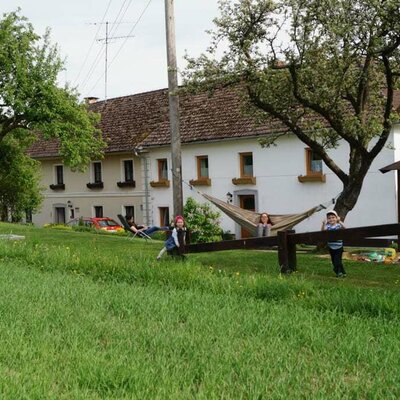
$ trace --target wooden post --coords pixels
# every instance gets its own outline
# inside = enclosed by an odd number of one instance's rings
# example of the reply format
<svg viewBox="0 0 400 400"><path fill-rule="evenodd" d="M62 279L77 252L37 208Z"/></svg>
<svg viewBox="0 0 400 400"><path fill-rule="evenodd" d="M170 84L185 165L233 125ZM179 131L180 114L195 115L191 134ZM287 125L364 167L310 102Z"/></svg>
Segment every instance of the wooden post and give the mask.
<svg viewBox="0 0 400 400"><path fill-rule="evenodd" d="M400 223L400 170L396 170L397 180L397 217L398 221L396 222ZM397 238L397 251L400 251L400 235L398 235Z"/></svg>
<svg viewBox="0 0 400 400"><path fill-rule="evenodd" d="M296 270L297 266L296 251L296 244L290 241L289 235L294 233L296 231L290 230L286 230L284 231L278 231L278 257L280 268L281 273L289 273Z"/></svg>
<svg viewBox="0 0 400 400"><path fill-rule="evenodd" d="M176 58L175 39L174 12L173 0L165 0L165 10L166 32L167 43L168 75L169 99L169 113L171 136L172 179L173 202L174 216L179 215L183 215L183 203L182 180L181 145L179 126L179 98L177 92L178 87L177 70L177 62Z"/></svg>
<svg viewBox="0 0 400 400"><path fill-rule="evenodd" d="M296 248L296 243L294 243L291 239L291 235L295 234L295 230L288 230L286 231L287 235L286 238L287 242L288 260L288 264L289 270L294 271L298 270L297 269L297 265Z"/></svg>
<svg viewBox="0 0 400 400"><path fill-rule="evenodd" d="M278 231L278 260L280 268L280 272L283 273L288 273L289 271L289 263L287 236L287 232L285 231Z"/></svg>

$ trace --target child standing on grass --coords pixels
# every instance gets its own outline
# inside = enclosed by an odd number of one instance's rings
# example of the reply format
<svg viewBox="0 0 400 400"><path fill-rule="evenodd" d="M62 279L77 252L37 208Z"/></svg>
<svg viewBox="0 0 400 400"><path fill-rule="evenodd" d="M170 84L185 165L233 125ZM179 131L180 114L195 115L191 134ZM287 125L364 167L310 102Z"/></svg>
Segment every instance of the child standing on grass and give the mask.
<svg viewBox="0 0 400 400"><path fill-rule="evenodd" d="M163 254L167 251L172 254L176 251L180 256L184 257L183 254L184 247L186 243L186 229L183 216L178 215L175 219L174 228L171 235L165 242L165 246L161 250L157 257L157 260L160 260Z"/></svg>
<svg viewBox="0 0 400 400"><path fill-rule="evenodd" d="M345 277L346 273L344 269L342 261L343 249L343 241L341 240L334 241L328 242L328 246L334 271L337 277ZM331 231L341 229L345 229L345 227L341 221L336 211L332 210L327 212L327 218L322 222L322 226L321 230L326 230Z"/></svg>

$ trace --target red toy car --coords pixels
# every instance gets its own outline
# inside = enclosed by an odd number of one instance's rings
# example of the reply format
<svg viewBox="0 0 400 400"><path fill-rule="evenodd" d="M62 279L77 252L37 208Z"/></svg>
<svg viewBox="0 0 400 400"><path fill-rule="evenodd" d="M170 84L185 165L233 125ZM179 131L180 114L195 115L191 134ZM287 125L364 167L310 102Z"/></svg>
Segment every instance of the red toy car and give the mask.
<svg viewBox="0 0 400 400"><path fill-rule="evenodd" d="M67 223L67 226L78 226L80 225L102 230L112 233L115 233L119 231L124 231L123 227L116 222L112 219L107 217L101 218L91 217L93 218L86 217L77 218L73 219Z"/></svg>

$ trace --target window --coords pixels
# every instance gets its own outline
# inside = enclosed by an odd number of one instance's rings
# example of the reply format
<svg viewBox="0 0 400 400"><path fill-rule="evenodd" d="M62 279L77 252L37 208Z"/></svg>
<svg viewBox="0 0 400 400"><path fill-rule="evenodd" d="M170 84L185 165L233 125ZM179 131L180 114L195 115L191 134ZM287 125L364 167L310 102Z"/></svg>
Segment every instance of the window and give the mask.
<svg viewBox="0 0 400 400"><path fill-rule="evenodd" d="M167 159L157 159L157 164L158 180L149 182L151 187L160 188L167 188L170 186L170 182L168 179L168 164Z"/></svg>
<svg viewBox="0 0 400 400"><path fill-rule="evenodd" d="M94 217L99 218L103 218L103 206L94 206Z"/></svg>
<svg viewBox="0 0 400 400"><path fill-rule="evenodd" d="M133 160L125 160L123 161L124 171L124 181L127 182L131 182L134 180L133 169Z"/></svg>
<svg viewBox="0 0 400 400"><path fill-rule="evenodd" d="M167 159L158 159L158 180L160 181L164 181L168 180L168 166Z"/></svg>
<svg viewBox="0 0 400 400"><path fill-rule="evenodd" d="M169 207L159 207L160 222L160 226L168 226L170 223Z"/></svg>
<svg viewBox="0 0 400 400"><path fill-rule="evenodd" d="M321 175L323 171L323 162L320 156L315 153L312 149L308 148L306 149L307 175Z"/></svg>
<svg viewBox="0 0 400 400"><path fill-rule="evenodd" d="M101 183L102 181L102 166L101 162L94 162L92 163L93 171L93 182L96 183Z"/></svg>
<svg viewBox="0 0 400 400"><path fill-rule="evenodd" d="M240 153L240 169L241 177L253 177L253 157L252 153Z"/></svg>
<svg viewBox="0 0 400 400"><path fill-rule="evenodd" d="M125 211L124 215L135 216L134 210L134 206L130 205L126 205L128 206L124 206L124 211Z"/></svg>
<svg viewBox="0 0 400 400"><path fill-rule="evenodd" d="M320 156L317 155L311 148L305 148L306 154L305 153L306 162L306 174L298 176L298 180L303 183L306 182L326 182L326 177L323 173L323 162Z"/></svg>
<svg viewBox="0 0 400 400"><path fill-rule="evenodd" d="M63 169L63 165L55 165L54 168L53 183L48 186L52 190L65 190L64 177Z"/></svg>
<svg viewBox="0 0 400 400"><path fill-rule="evenodd" d="M64 184L63 173L63 165L58 165L56 166L55 167L55 173L56 183L57 185L61 185Z"/></svg>
<svg viewBox="0 0 400 400"><path fill-rule="evenodd" d="M197 156L197 175L199 180L203 179L207 179L209 176L208 156Z"/></svg>

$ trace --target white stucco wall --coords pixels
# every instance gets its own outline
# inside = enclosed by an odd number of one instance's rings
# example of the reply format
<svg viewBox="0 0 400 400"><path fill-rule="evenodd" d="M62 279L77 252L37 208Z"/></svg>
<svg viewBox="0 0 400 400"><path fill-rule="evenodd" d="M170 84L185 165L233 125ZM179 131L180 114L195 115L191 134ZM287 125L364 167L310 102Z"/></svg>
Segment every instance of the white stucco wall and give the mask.
<svg viewBox="0 0 400 400"><path fill-rule="evenodd" d="M135 218L139 221L143 221L143 205L144 193L143 186L141 160L131 155L117 155L113 156L108 156L102 160L102 177L104 184L104 189L91 189L87 188L86 184L92 181L91 176L91 169L89 168L84 172L74 172L68 167L64 167L64 178L65 190L51 190L48 186L55 183L55 165L63 164L58 160L44 160L41 162L42 168L42 181L44 200L38 212L33 215L33 223L37 225L41 225L55 222L54 207L65 207L66 211L66 220L69 221L71 214L69 209L73 208L75 217L90 217L94 216L94 206L103 206L103 215L109 217L117 219L117 214L122 213L123 215L125 210L124 206L135 206ZM116 182L124 180L122 162L127 159L134 159L134 178L136 182L136 188L119 188Z"/></svg>
<svg viewBox="0 0 400 400"><path fill-rule="evenodd" d="M243 139L227 142L194 144L182 146L182 161L183 179L187 182L191 179L196 179L196 156L208 154L209 168L209 176L213 185L198 187L202 191L225 201L227 191L235 195L244 191L256 191L256 210L279 214L302 212L320 203L325 203L339 194L343 187L338 178L324 165L324 172L326 176L326 182L298 182L298 175L306 175L305 145L292 135L280 139L277 147L262 149L255 139ZM346 225L351 226L370 225L395 222L397 218L396 199L396 190L393 173L382 174L378 169L395 161L395 149L385 147L373 163L365 180L363 188L356 206L346 219ZM253 152L254 174L257 180L256 185L233 185L232 178L239 177L239 156L241 152ZM172 214L171 189L163 188L152 188L151 195L153 214L156 218L157 208L169 206ZM339 148L330 151L331 156L347 173L348 167L348 145L343 143ZM324 215L321 211L295 227L297 231L307 231L318 230ZM157 176L157 158L167 158L171 168L171 160L168 148L150 151L151 171L153 178ZM223 229L238 233L237 225L223 214L221 220ZM190 195L202 203L206 200L183 184L184 200ZM396 127L396 135L388 141L394 143L398 136L398 127ZM237 206L238 197L233 196ZM398 152L400 147L396 146Z"/></svg>
<svg viewBox="0 0 400 400"><path fill-rule="evenodd" d="M324 165L323 171L326 176L326 182L299 182L298 175L306 175L306 146L293 135L279 139L277 147L262 149L256 139L239 139L221 142L212 142L182 145L182 161L183 179L187 182L197 178L196 156L204 155L208 156L211 185L198 187L201 191L225 201L227 192L234 194L234 204L238 205L238 195L248 192L255 194L256 210L275 214L298 213L336 197L342 191L342 185L338 178ZM90 190L85 186L90 180L90 172L76 173L65 167L64 172L65 191L51 191L48 186L54 182L54 165L58 164L57 160L47 160L42 163L44 193L45 199L39 213L34 216L34 223L40 225L54 221L54 204L66 204L69 200L78 211L75 216L93 216L93 205L103 205L104 215L116 218L116 214L123 212L123 205L134 205L136 221L159 225L159 207L169 207L172 219L172 189L161 187L153 188L147 185L149 214L146 218L146 193L144 157L148 157L147 172L148 182L158 180L158 171L157 158L168 158L169 178L172 182L171 170L171 159L169 147L155 149L151 149L140 158L134 157L134 169L136 188L118 188L116 182L122 179L122 160L133 157L125 155L108 156L102 161L104 189L98 190ZM396 180L394 171L382 175L379 169L400 159L400 126L396 125L386 147L382 151L374 161L366 177L360 197L354 210L348 214L346 221L347 227L397 222ZM231 179L240 176L239 152L252 152L256 185L234 185ZM348 172L348 144L343 144L338 148L330 151L331 156L339 166ZM295 227L298 232L319 230L324 213L320 212ZM226 216L221 214L221 225L224 230L239 233L239 227ZM183 183L184 200L191 196L201 203L206 200Z"/></svg>

